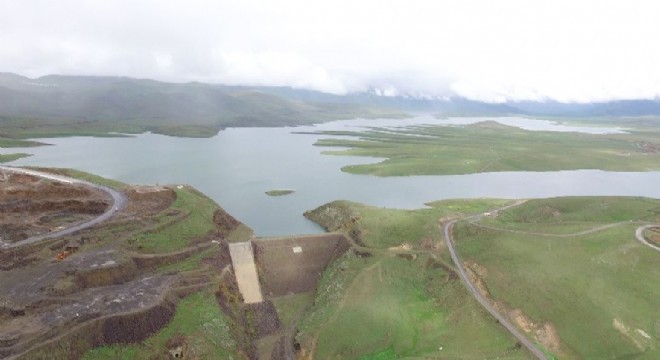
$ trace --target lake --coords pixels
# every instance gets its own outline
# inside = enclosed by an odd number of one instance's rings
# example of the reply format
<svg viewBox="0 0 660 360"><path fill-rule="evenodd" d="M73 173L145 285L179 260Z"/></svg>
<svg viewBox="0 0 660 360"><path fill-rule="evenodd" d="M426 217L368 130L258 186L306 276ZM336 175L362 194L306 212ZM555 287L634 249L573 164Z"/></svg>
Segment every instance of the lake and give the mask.
<svg viewBox="0 0 660 360"><path fill-rule="evenodd" d="M429 201L456 198L534 198L571 195L627 195L660 197L660 172L608 172L593 170L546 172L510 172L444 176L379 177L344 173L339 170L345 165L374 162L379 159L322 155L324 148L312 146L318 139L330 137L326 135L295 134L294 132L358 129L365 126L393 127L428 124L452 124L457 125L486 120L491 120L532 130L577 131L592 133L622 132L621 129L597 127L570 127L548 121L519 118L477 118L435 119L428 115L419 115L409 119L344 120L311 126L279 128L230 128L209 139L180 138L150 134L121 138L103 138L81 137L38 139L54 146L19 149L0 149L1 153L26 152L34 156L10 163L16 167L25 165L74 168L132 184L190 184L211 197L230 213L253 228L258 235L267 236L323 232L321 228L302 216L303 212L337 199L351 200L377 206L401 208L419 208ZM272 198L264 193L272 189L295 189L294 194Z"/></svg>

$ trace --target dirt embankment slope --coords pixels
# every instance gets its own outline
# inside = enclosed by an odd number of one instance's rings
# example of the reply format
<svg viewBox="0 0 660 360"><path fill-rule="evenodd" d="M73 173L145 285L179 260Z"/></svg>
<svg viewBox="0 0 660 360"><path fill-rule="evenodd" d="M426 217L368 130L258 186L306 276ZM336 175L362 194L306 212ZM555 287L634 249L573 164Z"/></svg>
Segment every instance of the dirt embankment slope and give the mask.
<svg viewBox="0 0 660 360"><path fill-rule="evenodd" d="M290 294L306 292L315 290L319 279L325 269L329 264L348 250L349 244L342 233L327 234L295 237L288 238L260 239L254 240L255 255L262 281L262 288L265 295L272 296L280 296Z"/></svg>
<svg viewBox="0 0 660 360"><path fill-rule="evenodd" d="M99 190L77 184L66 184L30 175L0 170L0 242L11 243L25 239L31 236L42 234L61 229L93 218L106 211L112 202L108 195Z"/></svg>
<svg viewBox="0 0 660 360"><path fill-rule="evenodd" d="M140 342L170 322L181 297L211 286L215 277L229 264L228 255L222 256L222 230L235 225L222 222L222 217L214 218L211 211L197 235L193 231L200 219L188 222L189 216L182 216L202 205L213 210L212 202L188 187L127 186L122 189L128 203L107 221L74 233L25 245L0 250L0 288L4 290L0 296L0 358L79 358L91 348L105 344ZM23 174L0 174L0 214L5 230L20 226L19 231L12 230L13 239L92 218L97 212L104 212L111 201L102 193L84 186L50 181ZM186 246L170 253L138 253L132 242L147 235L155 242L167 239L160 234L171 234L173 229L184 227L191 236L185 242ZM250 341L239 341L239 346L249 354ZM178 196L185 197L189 208L181 208ZM25 220L18 225L19 216L3 216L18 211ZM235 296L234 290L224 295Z"/></svg>

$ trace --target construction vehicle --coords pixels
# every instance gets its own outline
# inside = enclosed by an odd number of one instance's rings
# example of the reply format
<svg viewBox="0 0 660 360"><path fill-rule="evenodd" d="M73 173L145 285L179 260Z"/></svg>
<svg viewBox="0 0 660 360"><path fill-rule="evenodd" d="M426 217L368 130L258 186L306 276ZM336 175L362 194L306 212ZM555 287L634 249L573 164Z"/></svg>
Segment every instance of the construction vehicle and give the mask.
<svg viewBox="0 0 660 360"><path fill-rule="evenodd" d="M64 260L66 258L70 255L78 250L78 247L76 246L67 246L64 250L55 255L55 260L60 261Z"/></svg>

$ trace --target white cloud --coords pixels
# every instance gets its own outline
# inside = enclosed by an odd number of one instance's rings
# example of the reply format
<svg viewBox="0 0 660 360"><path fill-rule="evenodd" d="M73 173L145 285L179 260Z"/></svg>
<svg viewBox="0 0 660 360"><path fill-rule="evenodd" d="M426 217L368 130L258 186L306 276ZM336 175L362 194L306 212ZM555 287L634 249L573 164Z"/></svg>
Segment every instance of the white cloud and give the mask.
<svg viewBox="0 0 660 360"><path fill-rule="evenodd" d="M312 64L306 59L294 53L264 52L259 53L241 52L222 52L223 71L226 75L223 79L226 83L235 84L290 86L300 88L311 88L326 92L341 94L346 93L346 89L341 81L331 76L325 68Z"/></svg>
<svg viewBox="0 0 660 360"><path fill-rule="evenodd" d="M406 94L444 97L453 93L475 99L498 102L510 99L553 99L563 101L588 101L624 98L654 98L660 96L660 30L656 18L660 11L660 1L563 0L445 0L348 1L344 0L219 1L127 0L0 0L0 70L35 76L51 73L117 75L155 78L168 81L203 81L235 84L288 85L337 93L374 89L386 94Z"/></svg>

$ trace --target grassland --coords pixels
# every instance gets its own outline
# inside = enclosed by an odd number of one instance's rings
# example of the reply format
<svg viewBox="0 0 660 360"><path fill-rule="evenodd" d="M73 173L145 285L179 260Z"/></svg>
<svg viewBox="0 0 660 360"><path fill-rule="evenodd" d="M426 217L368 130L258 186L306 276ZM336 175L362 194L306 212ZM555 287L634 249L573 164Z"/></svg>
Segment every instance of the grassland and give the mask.
<svg viewBox="0 0 660 360"><path fill-rule="evenodd" d="M29 147L45 145L45 144L33 141L20 140L16 139L5 139L0 136L0 148L12 148ZM0 154L0 163L5 163L14 161L22 158L31 156L31 154L23 153L12 153L10 154Z"/></svg>
<svg viewBox="0 0 660 360"><path fill-rule="evenodd" d="M494 228L483 228L467 222L459 223L454 230L457 249L465 261L483 269L479 274L491 297L506 312L520 310L531 324L529 333L532 338L540 339L537 330L543 325L555 327L558 338L553 354L562 359L613 359L618 358L657 359L660 355L660 314L657 301L660 297L660 272L658 253L639 243L634 237L635 229L643 223L660 221L660 201L642 198L557 198L529 201L523 205L501 212L495 219L479 220ZM579 230L602 227L605 223L618 225L575 236L565 236L575 229L575 224L579 224ZM551 236L538 235L548 229L554 229ZM495 228L514 229L521 232L502 231Z"/></svg>
<svg viewBox="0 0 660 360"><path fill-rule="evenodd" d="M660 117L656 115L649 115L645 116L605 116L583 117L574 117L548 116L534 117L572 125L593 126L622 127L620 128L633 128L639 130L657 130L660 126Z"/></svg>
<svg viewBox="0 0 660 360"><path fill-rule="evenodd" d="M305 293L293 294L278 297L273 299L273 302L281 322L285 326L289 326L303 313L306 308L313 304L314 294L310 292Z"/></svg>
<svg viewBox="0 0 660 360"><path fill-rule="evenodd" d="M0 137L0 148L15 148L30 147L46 145L48 144L46 144L34 141L23 140L17 139L8 139Z"/></svg>
<svg viewBox="0 0 660 360"><path fill-rule="evenodd" d="M183 249L190 245L197 238L203 237L214 231L215 227L212 221L217 205L206 197L191 189L185 187L176 189L176 199L168 211L161 214L158 220L161 225L154 230L137 235L132 239L131 246L144 253L167 253ZM173 218L167 214L173 210L179 212L179 217Z"/></svg>
<svg viewBox="0 0 660 360"><path fill-rule="evenodd" d="M136 124L129 124L117 121L113 122L93 121L51 120L37 118L15 117L0 117L0 144L4 141L20 141L21 139L36 138L48 138L78 136L87 136L106 137L127 136L121 134L136 134L151 130L147 126ZM164 132L167 132L168 128L164 128Z"/></svg>
<svg viewBox="0 0 660 360"><path fill-rule="evenodd" d="M86 360L105 359L135 359L168 358L169 354L165 350L167 341L178 336L184 337L187 348L187 352L192 358L207 359L242 359L236 352L236 344L231 334L229 321L217 304L213 295L209 292L200 292L189 296L179 302L175 315L169 324L154 335L139 344L104 346L90 351L82 358Z"/></svg>
<svg viewBox="0 0 660 360"><path fill-rule="evenodd" d="M0 163L5 163L14 161L23 158L31 156L31 154L23 153L14 153L12 154L0 154Z"/></svg>
<svg viewBox="0 0 660 360"><path fill-rule="evenodd" d="M447 262L445 251L438 244L438 220L442 218L480 212L505 203L501 201L479 200L438 201L429 209L411 210L384 209L347 202L335 202L325 205L307 215L327 227L332 226L353 235L358 234L365 246L358 252L350 251L330 266L321 279L313 306L299 324L298 340L306 354L312 353L315 358L389 359L398 357L459 358L485 358L516 359L530 357L470 296ZM409 250L389 250L390 246L397 246L406 243ZM340 220L333 223L326 214Z"/></svg>
<svg viewBox="0 0 660 360"><path fill-rule="evenodd" d="M597 169L615 171L643 171L660 170L660 131L656 128L622 134L594 135L589 134L536 131L530 131L488 122L465 126L417 126L394 130L374 128L363 132L326 132L330 135L341 135L349 138L332 138L319 140L315 145L327 147L341 147L349 149L324 151L325 154L363 156L385 159L378 163L346 166L342 170L350 173L383 176L467 174L485 172L518 171L550 171L584 169Z"/></svg>

